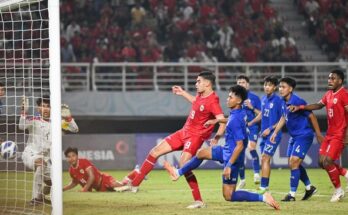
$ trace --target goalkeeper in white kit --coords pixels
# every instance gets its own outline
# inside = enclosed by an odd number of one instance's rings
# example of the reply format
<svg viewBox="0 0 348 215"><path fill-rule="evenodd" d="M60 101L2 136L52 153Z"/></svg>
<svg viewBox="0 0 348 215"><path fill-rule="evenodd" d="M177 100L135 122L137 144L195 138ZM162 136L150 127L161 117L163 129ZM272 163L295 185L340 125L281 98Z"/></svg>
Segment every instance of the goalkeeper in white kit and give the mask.
<svg viewBox="0 0 348 215"><path fill-rule="evenodd" d="M44 203L44 194L49 194L50 192L51 181L50 172L51 165L50 156L50 151L52 142L51 137L50 107L50 100L49 96L45 95L36 100L36 110L39 115L28 116L29 102L27 98L23 97L21 107L21 116L19 122L19 129L24 130L28 130L29 134L24 151L22 154L22 159L26 167L34 171L33 187L32 192L32 198L29 205L36 205ZM71 115L68 105L62 105L62 129L65 131L69 131L74 133L78 132L78 127ZM43 191L43 181L46 185Z"/></svg>

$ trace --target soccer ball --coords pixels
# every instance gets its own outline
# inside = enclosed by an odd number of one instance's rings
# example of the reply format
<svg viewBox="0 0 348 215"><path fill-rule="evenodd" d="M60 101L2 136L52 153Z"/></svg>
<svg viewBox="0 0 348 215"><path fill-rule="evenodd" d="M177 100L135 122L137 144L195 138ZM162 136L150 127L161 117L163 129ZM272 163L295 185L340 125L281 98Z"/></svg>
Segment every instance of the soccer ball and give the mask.
<svg viewBox="0 0 348 215"><path fill-rule="evenodd" d="M11 141L6 141L1 143L0 154L1 152L1 157L5 159L11 159L15 158L17 150L17 146L15 142Z"/></svg>

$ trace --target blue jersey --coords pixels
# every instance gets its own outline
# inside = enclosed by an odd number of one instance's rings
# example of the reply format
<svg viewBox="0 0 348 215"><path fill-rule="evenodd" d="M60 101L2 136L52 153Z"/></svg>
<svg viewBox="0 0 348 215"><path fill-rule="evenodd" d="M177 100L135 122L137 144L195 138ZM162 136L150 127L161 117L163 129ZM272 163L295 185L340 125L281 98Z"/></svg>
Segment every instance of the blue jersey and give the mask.
<svg viewBox="0 0 348 215"><path fill-rule="evenodd" d="M307 103L301 98L295 94L291 94L289 101L285 103L283 103L282 108L282 115L285 117L286 123L287 128L290 135L291 136L295 138L296 137L309 135L313 135L313 130L310 125L310 123L308 117L309 116L311 112L309 111L302 110L294 112L291 112L286 108L291 105L297 106L302 105L306 105Z"/></svg>
<svg viewBox="0 0 348 215"><path fill-rule="evenodd" d="M261 110L261 102L259 98L255 93L248 91L248 99L249 99L252 106L256 109ZM242 108L245 110L247 117L247 122L249 122L253 120L256 116L253 110L249 108L245 105L243 104ZM259 131L259 127L258 124L255 124L249 127L250 130L257 130L257 132Z"/></svg>
<svg viewBox="0 0 348 215"><path fill-rule="evenodd" d="M247 145L247 141L246 122L246 114L244 109L234 109L236 110L231 110L226 127L225 136L225 144L223 148L223 160L227 162L230 158L234 150L237 145L237 141L241 141L242 140L244 145L244 149Z"/></svg>
<svg viewBox="0 0 348 215"><path fill-rule="evenodd" d="M262 114L261 123L261 133L268 128L272 130L271 126L275 125L280 119L282 115L282 104L284 103L281 97L280 97L274 93L268 97L266 95L262 97L261 114ZM280 130L279 135L281 132Z"/></svg>

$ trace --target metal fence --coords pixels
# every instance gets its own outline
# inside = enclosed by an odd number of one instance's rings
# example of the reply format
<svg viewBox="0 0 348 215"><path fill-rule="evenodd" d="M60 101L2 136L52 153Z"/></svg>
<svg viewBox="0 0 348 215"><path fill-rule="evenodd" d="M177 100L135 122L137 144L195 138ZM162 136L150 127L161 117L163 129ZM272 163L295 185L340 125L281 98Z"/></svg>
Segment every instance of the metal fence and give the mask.
<svg viewBox="0 0 348 215"><path fill-rule="evenodd" d="M286 76L294 77L297 81L296 91L311 92L325 91L327 87L327 79L329 71L333 68L339 67L344 68L347 72L347 65L339 63L329 63L307 62L305 63L95 63L91 64L87 63L62 63L62 90L67 91L166 91L170 90L172 85L179 85L188 90L194 90L194 85L197 75L201 71L212 71L216 76L216 86L217 90L225 90L235 83L236 76L243 74L250 76L250 86L252 91L263 91L263 79L267 76L274 75L280 78Z"/></svg>

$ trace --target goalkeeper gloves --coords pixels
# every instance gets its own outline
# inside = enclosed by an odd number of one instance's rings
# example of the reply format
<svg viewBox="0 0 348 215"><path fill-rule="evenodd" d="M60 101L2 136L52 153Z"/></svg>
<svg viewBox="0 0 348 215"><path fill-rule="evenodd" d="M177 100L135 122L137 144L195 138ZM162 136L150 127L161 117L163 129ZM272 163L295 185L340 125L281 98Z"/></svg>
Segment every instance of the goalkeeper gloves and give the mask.
<svg viewBox="0 0 348 215"><path fill-rule="evenodd" d="M71 112L69 106L65 104L62 104L61 109L61 116L65 121L70 122L72 119Z"/></svg>

